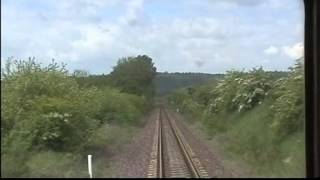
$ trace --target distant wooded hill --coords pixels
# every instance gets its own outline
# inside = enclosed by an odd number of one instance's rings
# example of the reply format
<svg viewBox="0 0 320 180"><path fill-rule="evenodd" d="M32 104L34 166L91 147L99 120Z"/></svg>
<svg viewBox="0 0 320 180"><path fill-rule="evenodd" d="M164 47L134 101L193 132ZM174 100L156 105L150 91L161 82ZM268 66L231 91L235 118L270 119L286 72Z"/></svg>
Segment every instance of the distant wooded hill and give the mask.
<svg viewBox="0 0 320 180"><path fill-rule="evenodd" d="M223 74L216 74L194 73L166 73L158 72L155 77L153 81L156 91L156 95L159 96L164 95L171 92L176 89L194 86L201 85L223 78ZM110 75L88 75L90 76L82 77L78 77L76 78L78 82L81 86L96 86L98 87L107 85L111 85Z"/></svg>
<svg viewBox="0 0 320 180"><path fill-rule="evenodd" d="M154 82L156 89L156 95L159 96L164 95L171 92L176 89L181 88L193 86L201 85L211 82L209 81L214 81L220 79L222 79L224 75L222 74L216 74L196 73L164 73L158 72L154 80Z"/></svg>
<svg viewBox="0 0 320 180"><path fill-rule="evenodd" d="M218 74L196 73L173 73L161 72L157 72L157 73L153 81L154 85L155 85L156 95L159 96L165 95L171 92L176 89L202 85L213 83L223 78L225 74ZM86 77L78 77L77 80L80 85L85 86L95 86L99 87L100 86L111 85L110 75L90 75ZM279 71L269 71L270 75L275 79L287 76L289 72Z"/></svg>

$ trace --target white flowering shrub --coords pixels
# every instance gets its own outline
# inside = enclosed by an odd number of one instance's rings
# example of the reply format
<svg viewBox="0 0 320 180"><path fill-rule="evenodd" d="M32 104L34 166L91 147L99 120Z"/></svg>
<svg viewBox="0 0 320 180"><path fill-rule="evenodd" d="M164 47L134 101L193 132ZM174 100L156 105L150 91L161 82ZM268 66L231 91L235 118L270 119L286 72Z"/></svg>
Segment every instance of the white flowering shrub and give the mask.
<svg viewBox="0 0 320 180"><path fill-rule="evenodd" d="M261 69L254 69L248 72L234 71L227 72L223 79L216 85L210 86L194 87L194 92L190 94L187 90L179 90L170 95L170 100L179 107L188 107L185 111L194 115L194 119L198 119L203 126L206 133L209 137L214 137L223 144L225 151L229 151L243 160L255 167L258 167L260 172L265 176L265 173L281 177L293 176L302 177L305 175L303 162L305 158L304 140L305 106L304 96L305 92L304 87L304 71L303 58L297 60L297 63L286 72L266 72ZM191 110L195 108L197 112Z"/></svg>
<svg viewBox="0 0 320 180"><path fill-rule="evenodd" d="M304 126L305 113L304 102L304 71L303 58L298 59L296 63L290 70L289 76L281 79L275 82L272 88L271 95L274 100L274 102L270 108L270 116L273 117L271 122L270 127L274 132L282 137L286 137L288 135L297 131L303 130Z"/></svg>
<svg viewBox="0 0 320 180"><path fill-rule="evenodd" d="M216 87L211 91L212 98L210 102L208 107L210 112L216 113L223 110L232 111L239 111L239 112L251 109L256 105L262 103L263 99L267 96L269 91L271 87L271 79L267 73L261 68L257 69L254 69L246 73L237 71L228 71L224 79L220 81Z"/></svg>
<svg viewBox="0 0 320 180"><path fill-rule="evenodd" d="M288 75L280 78L274 78L275 74L265 71L261 68L255 69L255 68L248 72L234 71L228 71L222 80L221 80L214 86L207 86L199 88L195 88L193 93L191 94L186 90L175 91L169 98L184 110L192 113L195 111L199 111L205 115L206 122L210 122L210 118L212 120L213 126L218 126L218 122L213 120L215 116L219 113L245 112L265 102L265 98L269 100L270 106L268 110L270 119L270 128L280 137L284 137L292 133L303 129L304 125L304 90L303 59L298 59L296 65L290 68Z"/></svg>

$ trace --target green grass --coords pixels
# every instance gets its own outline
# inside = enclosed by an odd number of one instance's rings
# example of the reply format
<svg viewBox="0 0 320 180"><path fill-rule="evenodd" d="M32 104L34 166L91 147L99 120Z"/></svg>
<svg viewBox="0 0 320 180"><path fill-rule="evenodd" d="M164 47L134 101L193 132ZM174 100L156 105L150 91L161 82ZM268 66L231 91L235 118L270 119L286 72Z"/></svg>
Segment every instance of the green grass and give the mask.
<svg viewBox="0 0 320 180"><path fill-rule="evenodd" d="M94 177L110 177L112 174L112 162L109 161L110 157L115 153L121 150L124 144L128 143L132 136L138 131L139 127L137 127L126 125L113 125L105 124L95 131L88 142L85 146L82 151L69 153L67 152L43 151L39 152L35 151L24 154L10 155L2 155L1 160L5 165L1 167L1 173L3 177L40 177L47 178L45 177L71 178L88 178L87 155L91 154L93 157L93 173Z"/></svg>
<svg viewBox="0 0 320 180"><path fill-rule="evenodd" d="M226 150L240 157L252 165L253 170L257 173L257 176L268 177L305 177L304 133L300 132L292 135L288 138L279 142L277 137L269 128L271 120L268 114L268 109L270 104L266 101L266 102L256 107L252 110L239 115L240 114L236 112L228 115L224 118L232 122L227 124L226 131L221 134L224 140L224 146Z"/></svg>

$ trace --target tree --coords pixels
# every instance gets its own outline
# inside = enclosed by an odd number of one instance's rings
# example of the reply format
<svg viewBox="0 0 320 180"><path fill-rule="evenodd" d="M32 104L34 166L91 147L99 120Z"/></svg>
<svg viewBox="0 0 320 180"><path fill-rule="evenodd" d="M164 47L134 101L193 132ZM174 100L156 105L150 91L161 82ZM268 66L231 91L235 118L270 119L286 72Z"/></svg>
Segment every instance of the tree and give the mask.
<svg viewBox="0 0 320 180"><path fill-rule="evenodd" d="M140 55L136 57L126 57L119 59L117 65L113 69L111 73L111 78L113 85L121 89L122 92L133 93L133 94L142 95L149 97L153 96L155 91L154 89L153 80L156 74L156 68L153 63L151 58L145 55Z"/></svg>
<svg viewBox="0 0 320 180"><path fill-rule="evenodd" d="M74 69L73 76L78 77L88 77L89 76L89 72L85 70L76 69L75 71Z"/></svg>

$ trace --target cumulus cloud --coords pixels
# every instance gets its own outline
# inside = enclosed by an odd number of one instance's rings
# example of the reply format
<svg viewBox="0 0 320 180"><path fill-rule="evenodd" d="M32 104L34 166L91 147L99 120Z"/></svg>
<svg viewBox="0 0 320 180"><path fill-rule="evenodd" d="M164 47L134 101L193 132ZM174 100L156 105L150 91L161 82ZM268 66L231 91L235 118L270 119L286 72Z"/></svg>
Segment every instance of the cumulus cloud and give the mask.
<svg viewBox="0 0 320 180"><path fill-rule="evenodd" d="M293 59L297 59L303 56L304 52L304 47L302 42L299 42L291 46L286 46L282 47L282 52L286 55Z"/></svg>
<svg viewBox="0 0 320 180"><path fill-rule="evenodd" d="M60 0L58 4L55 0L33 0L35 5L32 10L28 4L23 5L16 1L5 1L2 12L4 19L1 23L5 23L2 29L2 57L13 56L24 58L31 56L44 60L54 58L66 62L73 67L84 68L96 73L105 73L111 70L116 63L117 59L123 56L134 56L140 54L146 54L152 57L160 71L190 71L221 72L233 68L247 68L265 63L262 59L267 59L271 68L279 68L286 69L292 61L287 61L299 49L295 46L277 47L276 44L290 44L290 42L299 42L304 37L297 37L289 32L291 28L300 22L290 17L288 21L285 15L275 17L283 21L269 21L273 12L272 7L266 12L256 9L255 19L249 14L236 7L234 9L237 14L222 11L212 0L202 1L191 1L202 6L190 6L182 0L175 4L170 1L154 0L130 0L126 1L116 0ZM259 0L215 0L217 2L257 8L264 3ZM210 11L207 12L199 7L211 7ZM292 0L284 0L287 4L291 4ZM162 6L152 7L155 2ZM168 8L176 10L168 12ZM184 6L178 7L177 3ZM260 53L262 48L265 53ZM273 55L271 60L269 55ZM284 54L288 56L279 56Z"/></svg>
<svg viewBox="0 0 320 180"><path fill-rule="evenodd" d="M268 47L268 48L264 50L264 53L268 55L274 55L278 53L279 52L278 48L274 47L275 46L272 46Z"/></svg>
<svg viewBox="0 0 320 180"><path fill-rule="evenodd" d="M120 21L125 24L131 25L132 26L136 25L139 21L142 15L143 10L144 0L133 0L129 1L126 7L126 14L120 18Z"/></svg>

